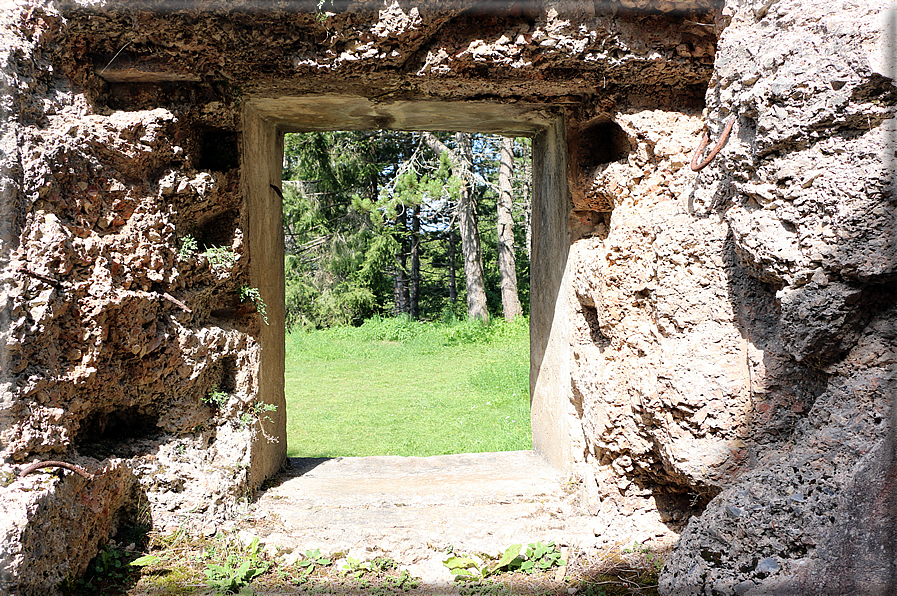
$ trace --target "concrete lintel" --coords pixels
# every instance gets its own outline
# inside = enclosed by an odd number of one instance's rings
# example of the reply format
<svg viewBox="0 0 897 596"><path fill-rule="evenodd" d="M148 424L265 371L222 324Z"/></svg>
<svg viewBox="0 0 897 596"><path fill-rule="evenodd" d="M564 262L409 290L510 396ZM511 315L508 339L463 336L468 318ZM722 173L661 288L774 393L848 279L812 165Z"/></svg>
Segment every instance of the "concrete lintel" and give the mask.
<svg viewBox="0 0 897 596"><path fill-rule="evenodd" d="M295 97L253 98L251 104L261 117L278 124L284 132L298 132L349 130L375 130L384 129L414 131L452 131L502 134L510 136L532 136L545 129L556 116L546 105L473 101L378 101L363 97L338 95L309 95Z"/></svg>

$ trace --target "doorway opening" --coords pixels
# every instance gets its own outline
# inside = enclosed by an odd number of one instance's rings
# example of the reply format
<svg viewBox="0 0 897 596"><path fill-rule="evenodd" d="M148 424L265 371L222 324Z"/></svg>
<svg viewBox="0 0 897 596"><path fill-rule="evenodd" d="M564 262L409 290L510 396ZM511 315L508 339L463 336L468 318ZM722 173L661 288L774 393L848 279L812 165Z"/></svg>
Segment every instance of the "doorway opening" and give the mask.
<svg viewBox="0 0 897 596"><path fill-rule="evenodd" d="M361 131L286 133L284 140L284 169L281 183L284 221L286 350L285 385L288 455L294 457L390 455L421 456L532 449L529 403L529 329L528 325L530 212L532 185L531 140L476 133L375 130Z"/></svg>
<svg viewBox="0 0 897 596"><path fill-rule="evenodd" d="M281 439L278 443L255 446L258 474L275 472L287 454L287 411L284 387L286 352L286 294L284 268L283 204L281 186L285 133L376 130L439 131L491 134L532 138L532 191L529 345L529 397L533 447L557 467L566 468L572 460L569 427L569 352L565 295L561 290L566 273L569 244L568 220L570 205L567 170L567 146L562 114L544 105L425 101L378 103L362 98L342 96L259 98L246 103L244 111L243 166L243 189L247 210L246 240L252 285L259 289L268 307L269 324L260 331L259 400L279 407L271 419L270 434Z"/></svg>

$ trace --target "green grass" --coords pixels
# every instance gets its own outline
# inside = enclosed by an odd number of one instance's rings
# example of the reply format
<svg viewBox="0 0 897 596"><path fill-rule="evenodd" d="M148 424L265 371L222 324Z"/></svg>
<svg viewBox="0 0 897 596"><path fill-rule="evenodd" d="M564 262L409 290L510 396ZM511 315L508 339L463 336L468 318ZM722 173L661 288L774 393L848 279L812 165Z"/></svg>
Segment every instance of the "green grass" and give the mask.
<svg viewBox="0 0 897 596"><path fill-rule="evenodd" d="M485 327L475 322L451 323L422 323L400 318L370 320L360 327L340 327L309 332L299 331L288 334L286 342L286 381L288 455L292 457L322 457L383 455L424 456L457 453L532 449L529 398L529 339L527 319L519 317L510 323L500 319Z"/></svg>

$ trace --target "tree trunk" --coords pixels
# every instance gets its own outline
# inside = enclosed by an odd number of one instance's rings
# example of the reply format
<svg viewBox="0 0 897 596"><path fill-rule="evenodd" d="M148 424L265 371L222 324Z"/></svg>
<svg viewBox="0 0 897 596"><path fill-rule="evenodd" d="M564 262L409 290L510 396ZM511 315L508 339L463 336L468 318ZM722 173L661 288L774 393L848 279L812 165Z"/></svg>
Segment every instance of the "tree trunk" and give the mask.
<svg viewBox="0 0 897 596"><path fill-rule="evenodd" d="M518 295L514 247L514 241L512 211L513 142L513 138L503 137L500 153L499 178L499 187L500 191L497 203L498 260L503 311L505 319L511 321L514 317L523 314Z"/></svg>
<svg viewBox="0 0 897 596"><path fill-rule="evenodd" d="M467 295L467 308L469 318L488 322L488 313L486 301L484 275L473 182L468 178L462 183L458 207L459 215L459 228L461 236ZM472 163L472 152L469 134L458 132L455 137L459 151L468 163Z"/></svg>
<svg viewBox="0 0 897 596"><path fill-rule="evenodd" d="M394 293L394 300L395 314L409 313L409 293L407 269L407 252L406 248L407 242L407 212L403 209L402 213L396 218L396 226L400 236L399 246L396 255L396 261L395 274L393 279Z"/></svg>
<svg viewBox="0 0 897 596"><path fill-rule="evenodd" d="M420 244L420 206L414 206L412 213L410 243L411 266L409 284L409 313L412 319L417 320L419 316L419 302L418 298L419 294L420 274L420 256L419 252Z"/></svg>
<svg viewBox="0 0 897 596"><path fill-rule="evenodd" d="M456 268L456 262L455 257L456 253L455 236L453 226L447 231L448 249L449 285L449 294L450 302L453 306L457 299Z"/></svg>
<svg viewBox="0 0 897 596"><path fill-rule="evenodd" d="M480 241L477 223L476 204L473 185L478 176L473 170L472 165L473 158L470 138L468 134L459 132L455 134L457 151L452 151L429 132L423 134L424 140L432 150L438 154L447 153L451 161L453 174L462 181L459 201L457 206L459 229L461 235L467 297L468 317L488 322L488 315Z"/></svg>

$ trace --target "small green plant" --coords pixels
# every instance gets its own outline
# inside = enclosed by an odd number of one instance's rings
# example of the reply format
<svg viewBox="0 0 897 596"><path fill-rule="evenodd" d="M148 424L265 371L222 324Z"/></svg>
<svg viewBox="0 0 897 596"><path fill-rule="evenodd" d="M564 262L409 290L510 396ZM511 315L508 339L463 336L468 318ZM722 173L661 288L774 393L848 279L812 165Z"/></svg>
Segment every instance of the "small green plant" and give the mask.
<svg viewBox="0 0 897 596"><path fill-rule="evenodd" d="M205 251L200 254L205 257L209 262L213 270L218 271L226 271L232 268L236 261L236 255L230 246L220 246L218 247L206 247Z"/></svg>
<svg viewBox="0 0 897 596"><path fill-rule="evenodd" d="M261 561L259 555L259 540L256 536L242 554L234 553L227 557L223 564L219 565L209 563L204 571L207 578L206 584L218 594L235 594L248 595L254 593L247 587L251 580L267 571L269 564Z"/></svg>
<svg viewBox="0 0 897 596"><path fill-rule="evenodd" d="M414 589L420 586L421 580L410 575L408 571L403 569L400 572L398 577L392 576L388 576L383 579L383 586L388 589L406 591Z"/></svg>
<svg viewBox="0 0 897 596"><path fill-rule="evenodd" d="M240 298L241 302L245 302L248 299L252 301L266 325L268 324L267 309L266 305L261 297L259 289L247 285L243 285L240 290Z"/></svg>
<svg viewBox="0 0 897 596"><path fill-rule="evenodd" d="M520 571L525 573L532 574L538 571L545 572L555 566L561 567L566 565L553 541L543 545L542 542L528 544L525 554L521 554L522 545L514 544L507 548L498 562L493 565L479 564L470 557L458 556L452 556L442 562L456 577L464 579L484 579L492 575L506 571Z"/></svg>
<svg viewBox="0 0 897 596"><path fill-rule="evenodd" d="M155 565L164 562L167 558L167 554L163 554L161 555L152 555L148 554L137 558L128 564L134 567L145 567Z"/></svg>
<svg viewBox="0 0 897 596"><path fill-rule="evenodd" d="M645 545L637 541L634 541L631 547L624 548L622 552L625 554L629 554L636 553L642 554L649 553L650 549Z"/></svg>
<svg viewBox="0 0 897 596"><path fill-rule="evenodd" d="M198 241L191 235L187 235L182 238L178 252L178 259L182 261L189 260L198 250Z"/></svg>
<svg viewBox="0 0 897 596"><path fill-rule="evenodd" d="M659 573L662 569L664 565L663 558L658 554L652 553L650 548L646 545L635 541L632 546L626 548L621 551L625 554L639 554L643 555L647 564L650 568L655 570Z"/></svg>
<svg viewBox="0 0 897 596"><path fill-rule="evenodd" d="M324 5L329 1L330 4L333 5L333 0L318 0L317 7L317 12L315 16L317 22L321 23L326 20L328 16L323 10Z"/></svg>
<svg viewBox="0 0 897 596"><path fill-rule="evenodd" d="M297 562L296 566L302 570L300 574L300 580L303 579L312 573L316 567L327 566L331 565L332 563L331 559L323 556L319 549L315 549L306 551L302 560Z"/></svg>
<svg viewBox="0 0 897 596"><path fill-rule="evenodd" d="M347 562L343 567L343 573L347 575L351 575L358 579L362 577L363 575L372 571L372 567L370 562L362 561L356 558L350 556L346 558Z"/></svg>
<svg viewBox="0 0 897 596"><path fill-rule="evenodd" d="M277 410L277 406L273 404L259 403L255 403L252 407L250 411L242 413L238 421L239 428L245 428L260 420L264 419L271 421L270 417L266 415L262 416L264 412L272 412Z"/></svg>
<svg viewBox="0 0 897 596"><path fill-rule="evenodd" d="M498 562L494 565L488 565L484 562L479 565L473 558L454 555L442 562L450 571L454 575L458 578L467 579L484 579L499 572L510 570L515 563L518 565L523 562L519 555L522 545L518 544L514 544L507 548Z"/></svg>
<svg viewBox="0 0 897 596"><path fill-rule="evenodd" d="M371 562L371 568L373 572L380 574L385 573L398 568L398 564L392 559L388 557L376 557Z"/></svg>
<svg viewBox="0 0 897 596"><path fill-rule="evenodd" d="M129 566L127 560L128 554L112 546L108 545L101 550L89 564L86 573L82 578L75 580L67 580L61 587L62 591L71 592L104 593L113 591L117 592L128 580L133 568Z"/></svg>
<svg viewBox="0 0 897 596"><path fill-rule="evenodd" d="M202 398L202 402L217 409L221 409L225 405L229 398L229 394L223 391L219 391L217 385L214 385L208 394Z"/></svg>
<svg viewBox="0 0 897 596"><path fill-rule="evenodd" d="M520 571L531 574L537 571L545 572L554 566L562 567L567 564L561 557L560 552L553 541L545 544L538 541L534 544L529 544L526 553L526 560L520 564Z"/></svg>

